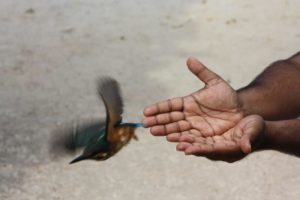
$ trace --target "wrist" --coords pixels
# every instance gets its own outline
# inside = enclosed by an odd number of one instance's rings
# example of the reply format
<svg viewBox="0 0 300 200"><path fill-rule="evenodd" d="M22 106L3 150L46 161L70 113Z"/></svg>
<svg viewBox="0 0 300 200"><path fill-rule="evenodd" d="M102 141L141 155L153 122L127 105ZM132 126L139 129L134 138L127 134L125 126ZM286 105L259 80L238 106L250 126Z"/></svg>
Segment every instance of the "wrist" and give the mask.
<svg viewBox="0 0 300 200"><path fill-rule="evenodd" d="M282 142L285 143L283 142L285 141L281 141L279 133L283 131L281 129L282 125L284 128L285 121L265 121L265 128L264 132L265 138L264 145L265 149L276 149L277 147L282 145Z"/></svg>
<svg viewBox="0 0 300 200"><path fill-rule="evenodd" d="M268 142L268 138L266 137L268 137L266 133L267 132L266 129L267 129L265 121L263 121L263 124L262 129L259 134L256 138L252 143L251 145L254 152L256 150L260 150L264 148L265 148L265 147Z"/></svg>
<svg viewBox="0 0 300 200"><path fill-rule="evenodd" d="M266 148L271 146L273 142L273 136L272 136L274 132L274 130L276 130L274 126L277 124L271 121L265 121L265 127L263 133L265 137L264 138L263 146Z"/></svg>
<svg viewBox="0 0 300 200"><path fill-rule="evenodd" d="M253 92L251 91L252 89L245 87L246 88L242 88L237 91L238 99L240 108L244 116L249 116L247 115L256 114L252 112L251 109L250 103L253 96L252 95Z"/></svg>
<svg viewBox="0 0 300 200"><path fill-rule="evenodd" d="M264 121L264 127L262 131L258 137L254 142L253 145L253 149L256 150L260 150L275 149L278 145L278 143L276 135L278 131L278 122L274 121Z"/></svg>
<svg viewBox="0 0 300 200"><path fill-rule="evenodd" d="M300 120L298 119L293 119L293 120L271 121L265 121L265 125L266 123L264 134L265 132L265 138L263 144L262 146L261 144L261 149L269 149L276 150L287 153L295 155L300 156L300 136L299 132L300 128Z"/></svg>

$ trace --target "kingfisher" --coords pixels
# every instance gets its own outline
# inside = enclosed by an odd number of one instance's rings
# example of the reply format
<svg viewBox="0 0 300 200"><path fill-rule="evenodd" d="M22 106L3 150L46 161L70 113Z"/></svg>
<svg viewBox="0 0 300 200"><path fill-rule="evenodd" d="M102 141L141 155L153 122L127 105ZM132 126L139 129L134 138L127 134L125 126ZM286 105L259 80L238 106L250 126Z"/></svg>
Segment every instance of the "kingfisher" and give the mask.
<svg viewBox="0 0 300 200"><path fill-rule="evenodd" d="M120 151L123 147L129 143L132 138L136 140L138 139L135 133L135 129L139 127L143 127L143 123L126 123L122 122L123 106L123 102L119 85L117 81L110 77L106 77L98 80L98 93L103 102L105 106L106 114L106 118L104 121L99 120L98 122L81 127L75 127L74 131L72 132L71 137L67 142L68 143L67 147L70 149L84 148L82 154L70 162L70 164L84 160L91 159L91 160L102 161L107 159L113 156Z"/></svg>

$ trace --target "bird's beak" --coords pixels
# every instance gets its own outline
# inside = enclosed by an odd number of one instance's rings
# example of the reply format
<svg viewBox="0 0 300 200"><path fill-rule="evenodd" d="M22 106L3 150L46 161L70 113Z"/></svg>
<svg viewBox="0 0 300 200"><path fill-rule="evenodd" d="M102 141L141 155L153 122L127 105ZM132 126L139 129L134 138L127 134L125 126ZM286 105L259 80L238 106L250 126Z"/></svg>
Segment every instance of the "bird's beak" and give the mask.
<svg viewBox="0 0 300 200"><path fill-rule="evenodd" d="M82 155L78 157L71 161L69 164L72 164L83 160L88 159L84 156Z"/></svg>

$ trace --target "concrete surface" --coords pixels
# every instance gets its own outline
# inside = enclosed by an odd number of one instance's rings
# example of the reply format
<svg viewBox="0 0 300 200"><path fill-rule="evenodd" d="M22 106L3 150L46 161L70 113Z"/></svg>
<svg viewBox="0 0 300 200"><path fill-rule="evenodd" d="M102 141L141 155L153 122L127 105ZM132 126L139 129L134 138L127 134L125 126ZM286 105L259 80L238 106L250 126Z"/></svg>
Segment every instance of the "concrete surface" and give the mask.
<svg viewBox="0 0 300 200"><path fill-rule="evenodd" d="M67 164L73 157L52 158L48 152L49 139L54 130L73 120L104 116L104 109L95 93L95 78L104 75L114 76L121 83L126 106L124 115L127 121L137 121L141 119L144 106L162 99L188 94L203 85L189 73L185 65L186 58L191 55L197 57L230 82L236 88L243 86L253 79L262 69L275 60L288 57L300 49L300 2L295 0L276 0L272 1L248 0L207 1L183 0L153 1L129 0L124 1L84 0L54 0L50 1L32 0L23 1L19 0L11 1L1 0L0 5L0 167L0 199L22 200L27 199L127 199L133 200L162 199L184 200L237 199L252 200L269 199L275 200L300 198L300 159L274 151L268 151L252 154L242 161L231 164L210 161L204 158L187 157L175 151L175 145L166 142L164 138L156 138L150 135L148 130L137 130L140 140L131 144L116 156L106 162L84 162L71 166Z"/></svg>

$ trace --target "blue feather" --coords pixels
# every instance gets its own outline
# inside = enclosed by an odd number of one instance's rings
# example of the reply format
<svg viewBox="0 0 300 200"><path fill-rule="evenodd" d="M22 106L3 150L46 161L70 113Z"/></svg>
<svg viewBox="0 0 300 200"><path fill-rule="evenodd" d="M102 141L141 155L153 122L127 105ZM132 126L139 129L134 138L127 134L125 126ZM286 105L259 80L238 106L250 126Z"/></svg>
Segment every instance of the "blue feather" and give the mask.
<svg viewBox="0 0 300 200"><path fill-rule="evenodd" d="M144 124L142 123L121 123L117 126L122 127L128 126L135 127L144 127Z"/></svg>

